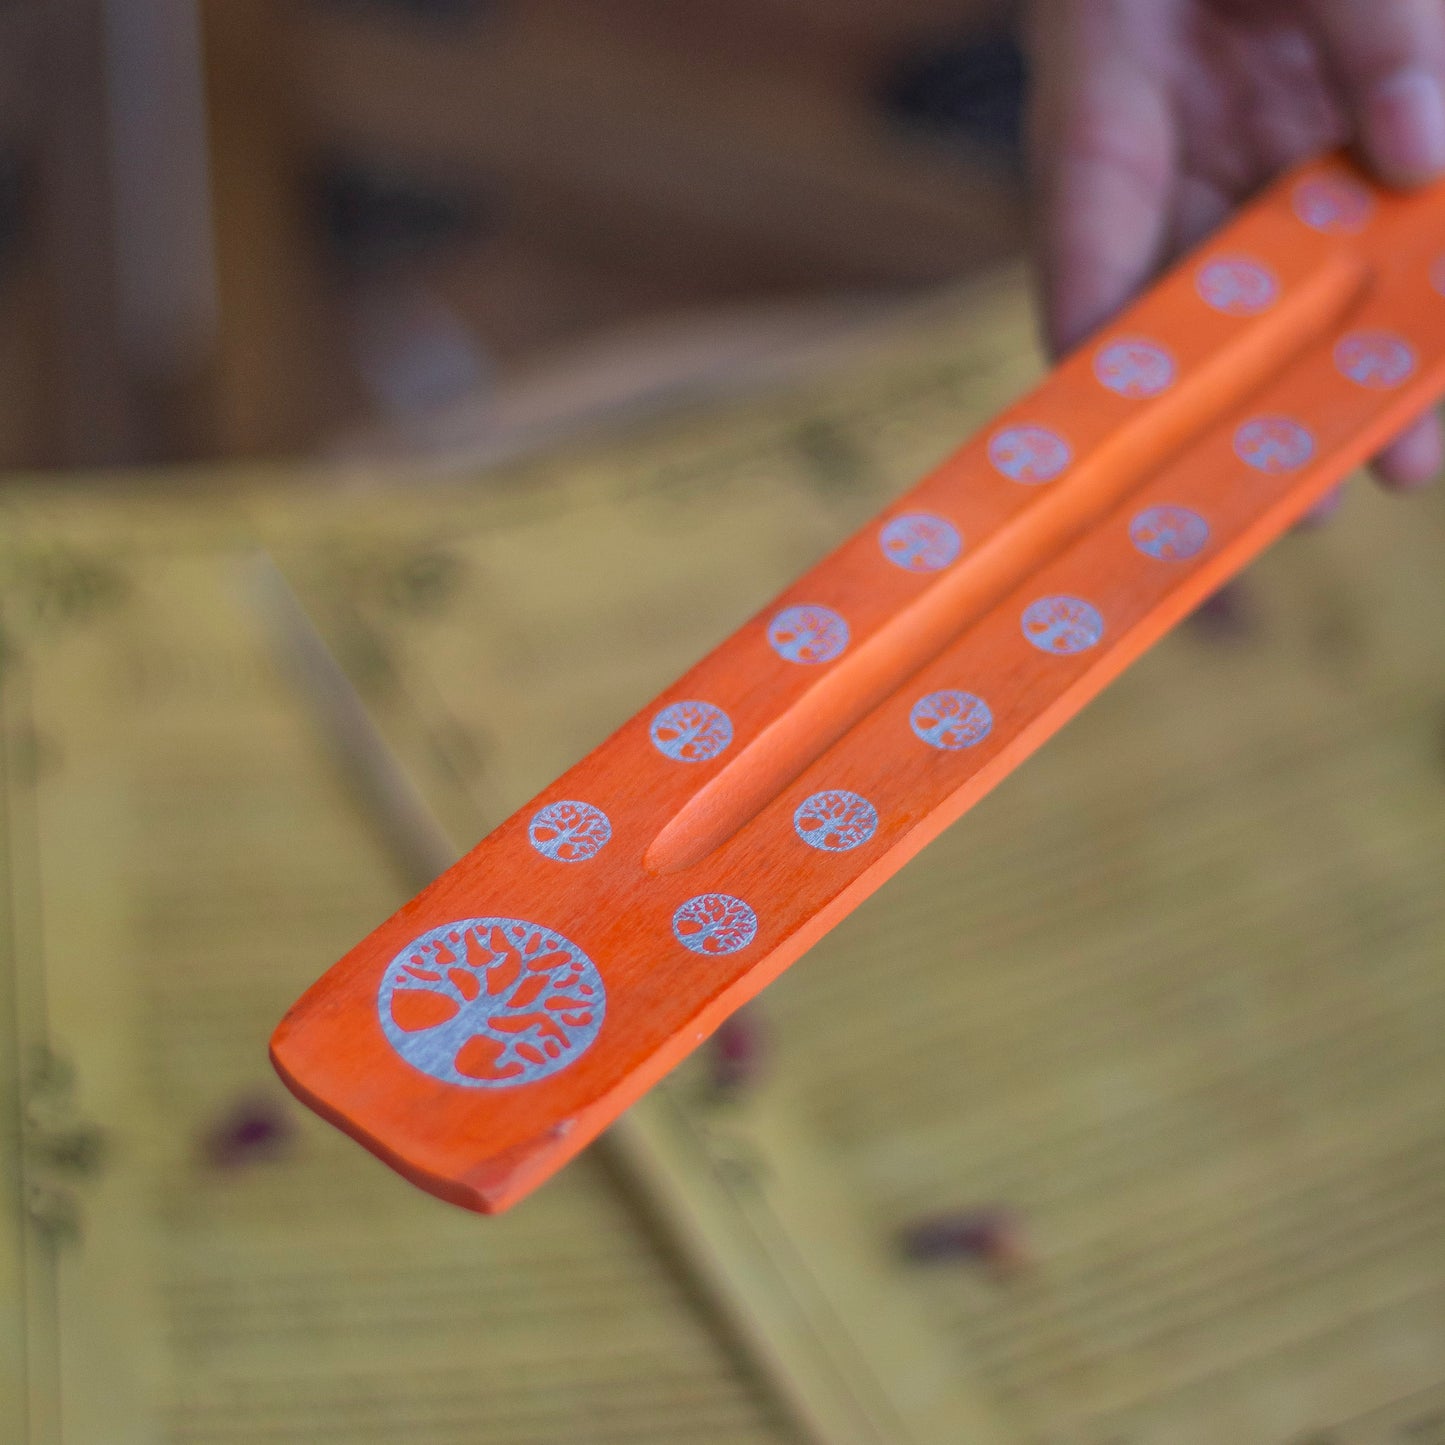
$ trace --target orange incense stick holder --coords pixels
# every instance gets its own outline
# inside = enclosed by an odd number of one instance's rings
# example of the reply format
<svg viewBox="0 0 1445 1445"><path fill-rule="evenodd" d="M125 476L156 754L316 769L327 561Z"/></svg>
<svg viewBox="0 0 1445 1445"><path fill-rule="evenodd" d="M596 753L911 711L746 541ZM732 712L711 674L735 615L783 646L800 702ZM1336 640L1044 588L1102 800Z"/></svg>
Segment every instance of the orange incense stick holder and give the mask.
<svg viewBox="0 0 1445 1445"><path fill-rule="evenodd" d="M276 1029L271 1053L282 1078L301 1099L424 1189L475 1210L500 1211L537 1186L1044 741L1099 690L1445 390L1445 186L1406 196L1379 191L1337 156L1291 173L1050 376L366 938L305 994Z"/></svg>

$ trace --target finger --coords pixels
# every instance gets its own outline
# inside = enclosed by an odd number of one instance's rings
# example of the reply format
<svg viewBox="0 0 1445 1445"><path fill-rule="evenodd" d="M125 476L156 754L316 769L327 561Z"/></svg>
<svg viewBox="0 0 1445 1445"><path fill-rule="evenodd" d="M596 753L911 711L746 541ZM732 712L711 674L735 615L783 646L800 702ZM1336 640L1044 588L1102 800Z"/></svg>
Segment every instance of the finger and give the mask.
<svg viewBox="0 0 1445 1445"><path fill-rule="evenodd" d="M1131 5L1063 3L1035 5L1030 40L1034 77L1030 143L1038 208L1037 224L1046 336L1055 354L1071 349L1110 316L1149 280L1164 258L1176 153L1171 110L1158 67L1147 64L1138 51L1138 30Z"/></svg>
<svg viewBox="0 0 1445 1445"><path fill-rule="evenodd" d="M1296 525L1298 530L1307 531L1323 525L1333 518L1343 505L1344 497L1343 487L1336 487L1317 502L1308 510Z"/></svg>
<svg viewBox="0 0 1445 1445"><path fill-rule="evenodd" d="M1375 475L1387 486L1400 491L1418 490L1432 482L1445 466L1445 429L1438 414L1432 411L1419 419L1382 451L1372 464Z"/></svg>
<svg viewBox="0 0 1445 1445"><path fill-rule="evenodd" d="M1170 254L1177 254L1192 248L1224 223L1234 209L1231 199L1220 185L1200 175L1186 174L1179 178L1176 188L1169 244Z"/></svg>
<svg viewBox="0 0 1445 1445"><path fill-rule="evenodd" d="M1418 185L1445 170L1445 7L1437 0L1311 0L1311 12L1319 29L1330 66L1343 91L1365 159L1387 182L1399 185Z"/></svg>
<svg viewBox="0 0 1445 1445"><path fill-rule="evenodd" d="M1247 580L1237 577L1219 588L1192 614L1190 621L1197 631L1223 642L1243 640L1253 631L1256 624L1250 586Z"/></svg>

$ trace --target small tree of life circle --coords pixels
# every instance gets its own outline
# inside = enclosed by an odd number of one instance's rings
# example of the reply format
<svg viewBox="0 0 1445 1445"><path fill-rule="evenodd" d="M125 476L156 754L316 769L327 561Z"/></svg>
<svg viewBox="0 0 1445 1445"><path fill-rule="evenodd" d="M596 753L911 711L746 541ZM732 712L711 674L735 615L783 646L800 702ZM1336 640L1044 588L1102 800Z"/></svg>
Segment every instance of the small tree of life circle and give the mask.
<svg viewBox="0 0 1445 1445"><path fill-rule="evenodd" d="M749 945L757 934L758 921L754 910L741 899L723 893L710 893L693 897L679 907L673 916L672 927L676 940L693 953L718 956L734 953Z"/></svg>
<svg viewBox="0 0 1445 1445"><path fill-rule="evenodd" d="M1148 556L1167 561L1189 560L1202 550L1211 534L1208 524L1198 513L1184 507L1166 504L1147 508L1134 518L1130 527L1130 537L1136 548Z"/></svg>
<svg viewBox="0 0 1445 1445"><path fill-rule="evenodd" d="M1373 389L1389 389L1400 385L1412 375L1416 366L1415 351L1399 336L1384 331L1365 331L1348 334L1336 346L1334 356L1337 367L1343 375L1360 386Z"/></svg>
<svg viewBox="0 0 1445 1445"><path fill-rule="evenodd" d="M810 795L794 812L794 825L799 838L811 847L827 852L842 852L849 851L869 841L877 831L878 815L873 804L859 794L843 790L827 790Z"/></svg>
<svg viewBox="0 0 1445 1445"><path fill-rule="evenodd" d="M904 570L915 572L931 572L947 567L960 555L962 540L957 528L941 517L919 513L895 517L881 529L879 536L881 550L888 560Z"/></svg>
<svg viewBox="0 0 1445 1445"><path fill-rule="evenodd" d="M785 608L772 619L768 629L769 642L778 655L790 662L805 664L819 664L833 660L846 649L850 637L848 625L844 618L832 609L817 604L804 604Z"/></svg>
<svg viewBox="0 0 1445 1445"><path fill-rule="evenodd" d="M474 1088L502 1088L530 1083L557 1072L575 1061L595 1040L605 1013L605 989L598 970L582 949L553 930L522 920L489 916L440 925L421 935L394 957L383 974L378 997L379 1022L386 1038L404 1061L440 1082Z"/></svg>
<svg viewBox="0 0 1445 1445"><path fill-rule="evenodd" d="M688 700L670 704L653 717L650 727L650 737L656 749L671 760L693 763L710 760L725 750L733 739L732 722L723 710L706 701Z"/></svg>
<svg viewBox="0 0 1445 1445"><path fill-rule="evenodd" d="M1230 256L1211 260L1201 267L1196 278L1196 287L1201 298L1212 308L1227 315L1246 316L1259 314L1270 307L1278 296L1278 284L1272 272L1262 264L1246 257Z"/></svg>
<svg viewBox="0 0 1445 1445"><path fill-rule="evenodd" d="M1125 338L1104 346L1095 356L1094 371L1097 379L1109 390L1129 399L1147 399L1158 395L1168 388L1174 379L1175 365L1170 353L1156 343L1140 338Z"/></svg>
<svg viewBox="0 0 1445 1445"><path fill-rule="evenodd" d="M993 723L991 711L983 699L964 691L945 689L927 695L915 703L910 714L910 728L920 740L940 750L955 751L976 746L990 733Z"/></svg>
<svg viewBox="0 0 1445 1445"><path fill-rule="evenodd" d="M558 801L545 806L534 815L529 826L529 840L534 849L545 857L562 862L580 862L594 857L610 840L612 831L610 821L602 810L588 803L576 801Z"/></svg>
<svg viewBox="0 0 1445 1445"><path fill-rule="evenodd" d="M999 472L1013 481L1028 485L1038 485L1051 481L1063 472L1071 460L1071 448L1059 434L1041 426L1029 424L1004 428L991 437L988 446L989 460Z"/></svg>
<svg viewBox="0 0 1445 1445"><path fill-rule="evenodd" d="M1102 616L1093 605L1076 597L1057 595L1039 599L1026 608L1021 619L1023 635L1032 645L1048 653L1061 656L1077 654L1095 646L1103 636L1104 626Z"/></svg>
<svg viewBox="0 0 1445 1445"><path fill-rule="evenodd" d="M1274 474L1295 470L1307 463L1314 454L1314 442L1311 433L1299 423L1284 417L1259 417L1240 425L1235 436L1234 449L1239 458L1259 471Z"/></svg>

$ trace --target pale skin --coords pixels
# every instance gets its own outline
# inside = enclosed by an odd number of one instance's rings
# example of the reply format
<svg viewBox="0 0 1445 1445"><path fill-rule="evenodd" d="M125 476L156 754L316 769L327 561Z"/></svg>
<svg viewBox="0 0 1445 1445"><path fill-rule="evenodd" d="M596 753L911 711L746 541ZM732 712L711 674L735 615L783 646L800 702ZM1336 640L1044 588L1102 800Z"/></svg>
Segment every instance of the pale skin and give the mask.
<svg viewBox="0 0 1445 1445"><path fill-rule="evenodd" d="M1445 174L1445 0L1026 0L1025 33L1033 77L1029 138L1045 337L1055 354L1070 350L1103 324L1175 257L1218 226L1239 203L1296 160L1334 145L1349 144L1382 181L1408 188ZM1376 459L1374 471L1385 485L1406 491L1428 484L1445 466L1445 430L1433 412L1405 431Z"/></svg>

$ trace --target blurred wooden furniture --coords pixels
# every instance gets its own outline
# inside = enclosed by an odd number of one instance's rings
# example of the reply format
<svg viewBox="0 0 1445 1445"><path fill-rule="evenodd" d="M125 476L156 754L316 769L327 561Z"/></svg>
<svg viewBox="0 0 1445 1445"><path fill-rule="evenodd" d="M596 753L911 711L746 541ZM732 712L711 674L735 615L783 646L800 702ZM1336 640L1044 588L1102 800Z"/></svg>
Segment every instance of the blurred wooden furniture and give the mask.
<svg viewBox="0 0 1445 1445"><path fill-rule="evenodd" d="M853 0L847 5L750 0L720 8L703 0L500 0L493 4L412 0L20 0L0 14L0 180L13 155L16 244L1 258L0 465L75 465L304 451L347 427L506 387L516 368L595 333L645 317L747 301L937 284L1019 247L1018 187L994 153L901 124L888 108L889 78L913 56L1004 23L1002 0Z"/></svg>

